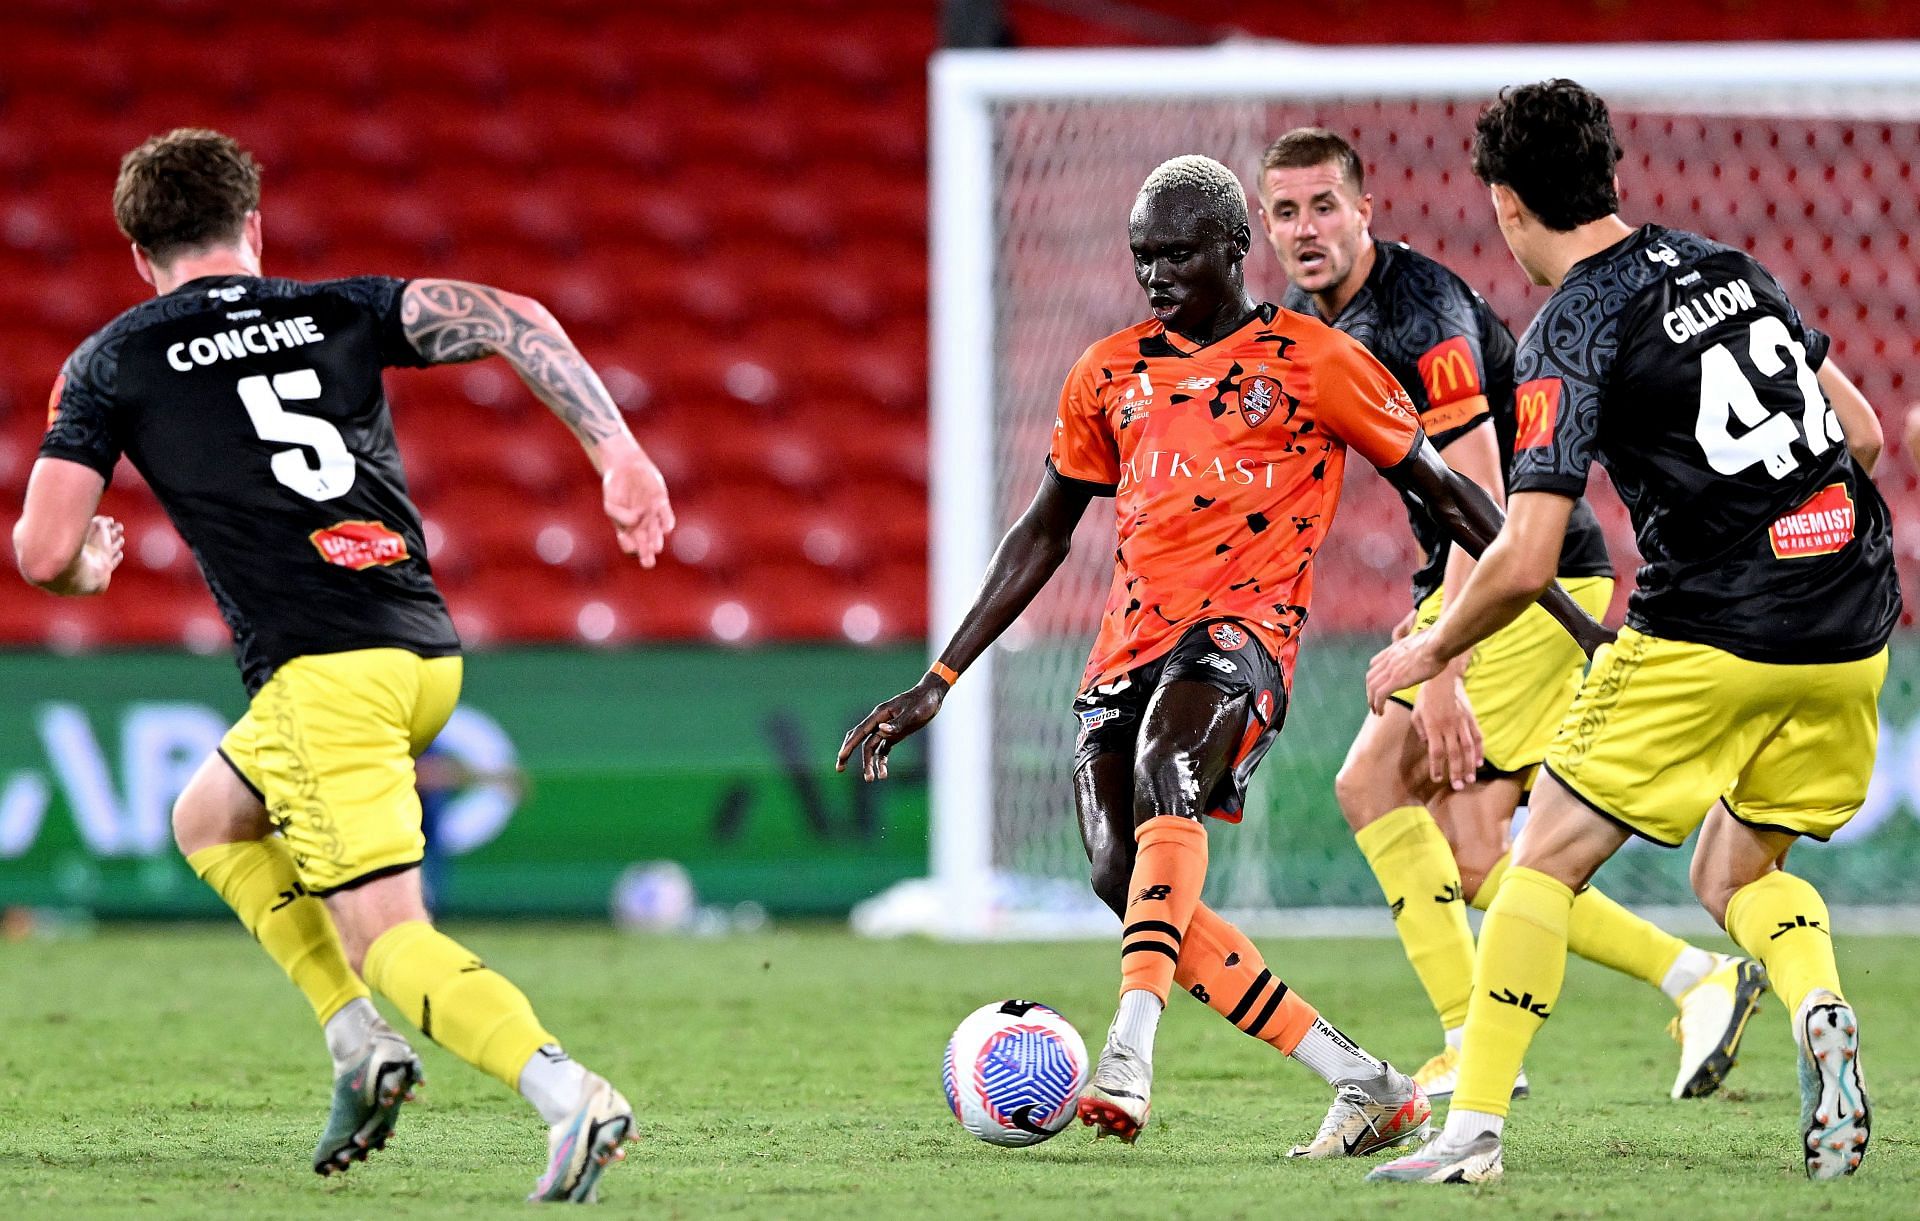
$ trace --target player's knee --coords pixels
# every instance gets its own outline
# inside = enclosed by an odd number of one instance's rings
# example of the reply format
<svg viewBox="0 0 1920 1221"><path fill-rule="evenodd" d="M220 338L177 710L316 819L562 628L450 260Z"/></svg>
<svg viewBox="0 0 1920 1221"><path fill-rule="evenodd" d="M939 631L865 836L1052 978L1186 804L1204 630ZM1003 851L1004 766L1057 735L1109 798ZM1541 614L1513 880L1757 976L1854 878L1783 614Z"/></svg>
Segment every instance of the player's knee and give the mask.
<svg viewBox="0 0 1920 1221"><path fill-rule="evenodd" d="M1119 915L1124 914L1133 861L1125 854L1112 848L1098 853L1092 862L1091 881L1094 892L1101 902Z"/></svg>
<svg viewBox="0 0 1920 1221"><path fill-rule="evenodd" d="M171 827L174 841L181 854L188 857L206 848L229 841L221 836L221 830L206 803L199 799L195 789L191 786L175 800L172 810Z"/></svg>
<svg viewBox="0 0 1920 1221"><path fill-rule="evenodd" d="M1349 757L1335 776L1334 787L1336 801L1343 815L1353 830L1357 831L1385 812L1379 806L1377 774L1367 760Z"/></svg>
<svg viewBox="0 0 1920 1221"><path fill-rule="evenodd" d="M1704 859L1697 853L1690 865L1690 884L1700 903L1721 927L1725 928L1727 908L1738 885L1715 863Z"/></svg>

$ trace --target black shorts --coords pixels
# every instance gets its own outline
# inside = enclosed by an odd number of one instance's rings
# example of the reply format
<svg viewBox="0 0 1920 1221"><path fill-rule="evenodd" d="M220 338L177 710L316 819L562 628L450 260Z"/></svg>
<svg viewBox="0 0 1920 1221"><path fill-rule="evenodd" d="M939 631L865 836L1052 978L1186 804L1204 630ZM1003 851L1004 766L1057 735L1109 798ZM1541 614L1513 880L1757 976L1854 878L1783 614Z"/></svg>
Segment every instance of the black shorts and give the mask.
<svg viewBox="0 0 1920 1221"><path fill-rule="evenodd" d="M1172 650L1112 683L1092 688L1077 697L1073 706L1081 725L1075 756L1076 772L1096 756L1110 754L1134 755L1144 714L1153 695L1160 687L1175 681L1202 681L1231 696L1247 698L1247 723L1229 768L1207 799L1205 814L1231 822L1239 822L1251 776L1281 730L1288 699L1280 667L1261 641L1236 620L1222 619L1203 622L1186 631Z"/></svg>

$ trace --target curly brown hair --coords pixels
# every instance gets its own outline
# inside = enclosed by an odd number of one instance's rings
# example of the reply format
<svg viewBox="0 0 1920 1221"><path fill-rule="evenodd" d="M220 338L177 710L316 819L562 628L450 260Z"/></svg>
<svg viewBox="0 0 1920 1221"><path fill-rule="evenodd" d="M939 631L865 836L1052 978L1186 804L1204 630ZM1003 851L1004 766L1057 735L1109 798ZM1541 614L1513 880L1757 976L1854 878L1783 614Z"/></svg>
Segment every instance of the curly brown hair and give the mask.
<svg viewBox="0 0 1920 1221"><path fill-rule="evenodd" d="M1568 79L1558 78L1505 89L1477 119L1472 159L1473 172L1485 183L1509 186L1548 229L1565 232L1618 211L1619 199L1613 176L1622 153L1606 104L1598 95Z"/></svg>
<svg viewBox="0 0 1920 1221"><path fill-rule="evenodd" d="M182 128L149 139L123 157L113 196L114 215L120 230L152 259L165 263L183 251L237 239L247 215L259 206L261 169L250 154L230 137L209 129Z"/></svg>

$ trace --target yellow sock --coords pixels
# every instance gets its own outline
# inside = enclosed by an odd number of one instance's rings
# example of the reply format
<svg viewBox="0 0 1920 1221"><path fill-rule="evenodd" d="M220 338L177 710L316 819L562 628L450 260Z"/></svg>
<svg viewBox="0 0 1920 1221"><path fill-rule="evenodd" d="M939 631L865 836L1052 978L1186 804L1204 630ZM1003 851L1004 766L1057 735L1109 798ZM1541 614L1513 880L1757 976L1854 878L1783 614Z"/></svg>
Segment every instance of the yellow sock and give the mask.
<svg viewBox="0 0 1920 1221"><path fill-rule="evenodd" d="M1741 888L1731 897L1726 914L1726 930L1740 946L1766 966L1773 990L1795 1015L1808 994L1821 988L1841 996L1840 981L1832 945L1829 914L1823 900L1812 885L1798 877L1777 870Z"/></svg>
<svg viewBox="0 0 1920 1221"><path fill-rule="evenodd" d="M1564 976L1572 891L1544 873L1522 867L1509 868L1482 926L1454 1108L1501 1116L1507 1115L1513 1085L1527 1048L1558 1000Z"/></svg>
<svg viewBox="0 0 1920 1221"><path fill-rule="evenodd" d="M1659 987L1688 944L1637 916L1590 885L1575 895L1568 926L1568 950L1582 958ZM1489 872L1471 902L1475 908L1486 911L1509 868L1511 853L1504 855Z"/></svg>
<svg viewBox="0 0 1920 1221"><path fill-rule="evenodd" d="M1511 859L1511 851L1502 855L1496 863L1489 869L1475 893L1468 898L1470 906L1483 912L1488 910L1509 870Z"/></svg>
<svg viewBox="0 0 1920 1221"><path fill-rule="evenodd" d="M368 988L349 966L337 930L322 901L310 895L300 881L292 856L281 839L273 837L207 847L188 856L187 863L224 900L262 947L306 997L321 1024L353 999L369 997Z"/></svg>
<svg viewBox="0 0 1920 1221"><path fill-rule="evenodd" d="M509 981L487 967L478 957L425 922L409 921L389 929L370 945L364 964L367 981L397 1006L422 1032L464 1060L518 1090L521 1071L538 1048L555 1040L541 1025L525 995Z"/></svg>
<svg viewBox="0 0 1920 1221"><path fill-rule="evenodd" d="M1458 870L1449 844L1429 812L1420 806L1399 807L1355 833L1356 842L1375 874L1393 912L1395 926L1409 960L1446 1030L1454 1029L1465 1022L1474 964L1474 941L1466 917Z"/></svg>

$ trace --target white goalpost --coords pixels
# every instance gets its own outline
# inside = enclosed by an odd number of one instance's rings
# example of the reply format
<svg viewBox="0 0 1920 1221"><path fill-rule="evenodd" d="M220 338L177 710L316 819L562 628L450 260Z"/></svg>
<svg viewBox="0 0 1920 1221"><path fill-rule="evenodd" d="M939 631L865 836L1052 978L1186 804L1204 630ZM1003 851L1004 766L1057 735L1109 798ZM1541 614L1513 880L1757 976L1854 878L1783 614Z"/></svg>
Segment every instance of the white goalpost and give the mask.
<svg viewBox="0 0 1920 1221"><path fill-rule="evenodd" d="M1876 334L1887 300L1915 290L1911 256L1887 284L1893 233L1920 228L1915 182L1892 171L1920 159L1920 43L1330 48L1251 43L1182 51L945 51L931 62L931 636L937 650L969 607L996 542L1038 486L1061 378L1085 345L1143 316L1125 245L1125 218L1138 184L1166 156L1201 151L1233 166L1252 192L1259 153L1272 137L1299 124L1327 125L1353 140L1367 164L1378 239L1405 239L1466 275L1518 334L1544 299L1510 262L1467 158L1475 115L1504 85L1569 76L1607 97L1628 153L1620 174L1629 218L1694 229L1753 250L1808 307L1818 299L1837 338ZM1022 621L963 678L931 731L931 876L868 903L855 920L870 932L922 931L950 937L1065 936L1115 927L1087 890L1068 774L1077 726L1069 708L1111 571L1111 506L1097 500L1076 538L1074 555ZM1387 928L1386 916L1324 788L1360 715L1350 658L1405 610L1406 578L1417 562L1398 502L1370 473L1349 477L1340 519L1324 556L1289 719L1242 825L1215 834L1208 900L1257 926L1343 931ZM1625 896L1644 905L1677 902L1674 865L1647 854L1624 863L1646 881ZM1247 271L1254 294L1276 300L1283 282L1257 231ZM1842 255L1881 275L1818 282Z"/></svg>

